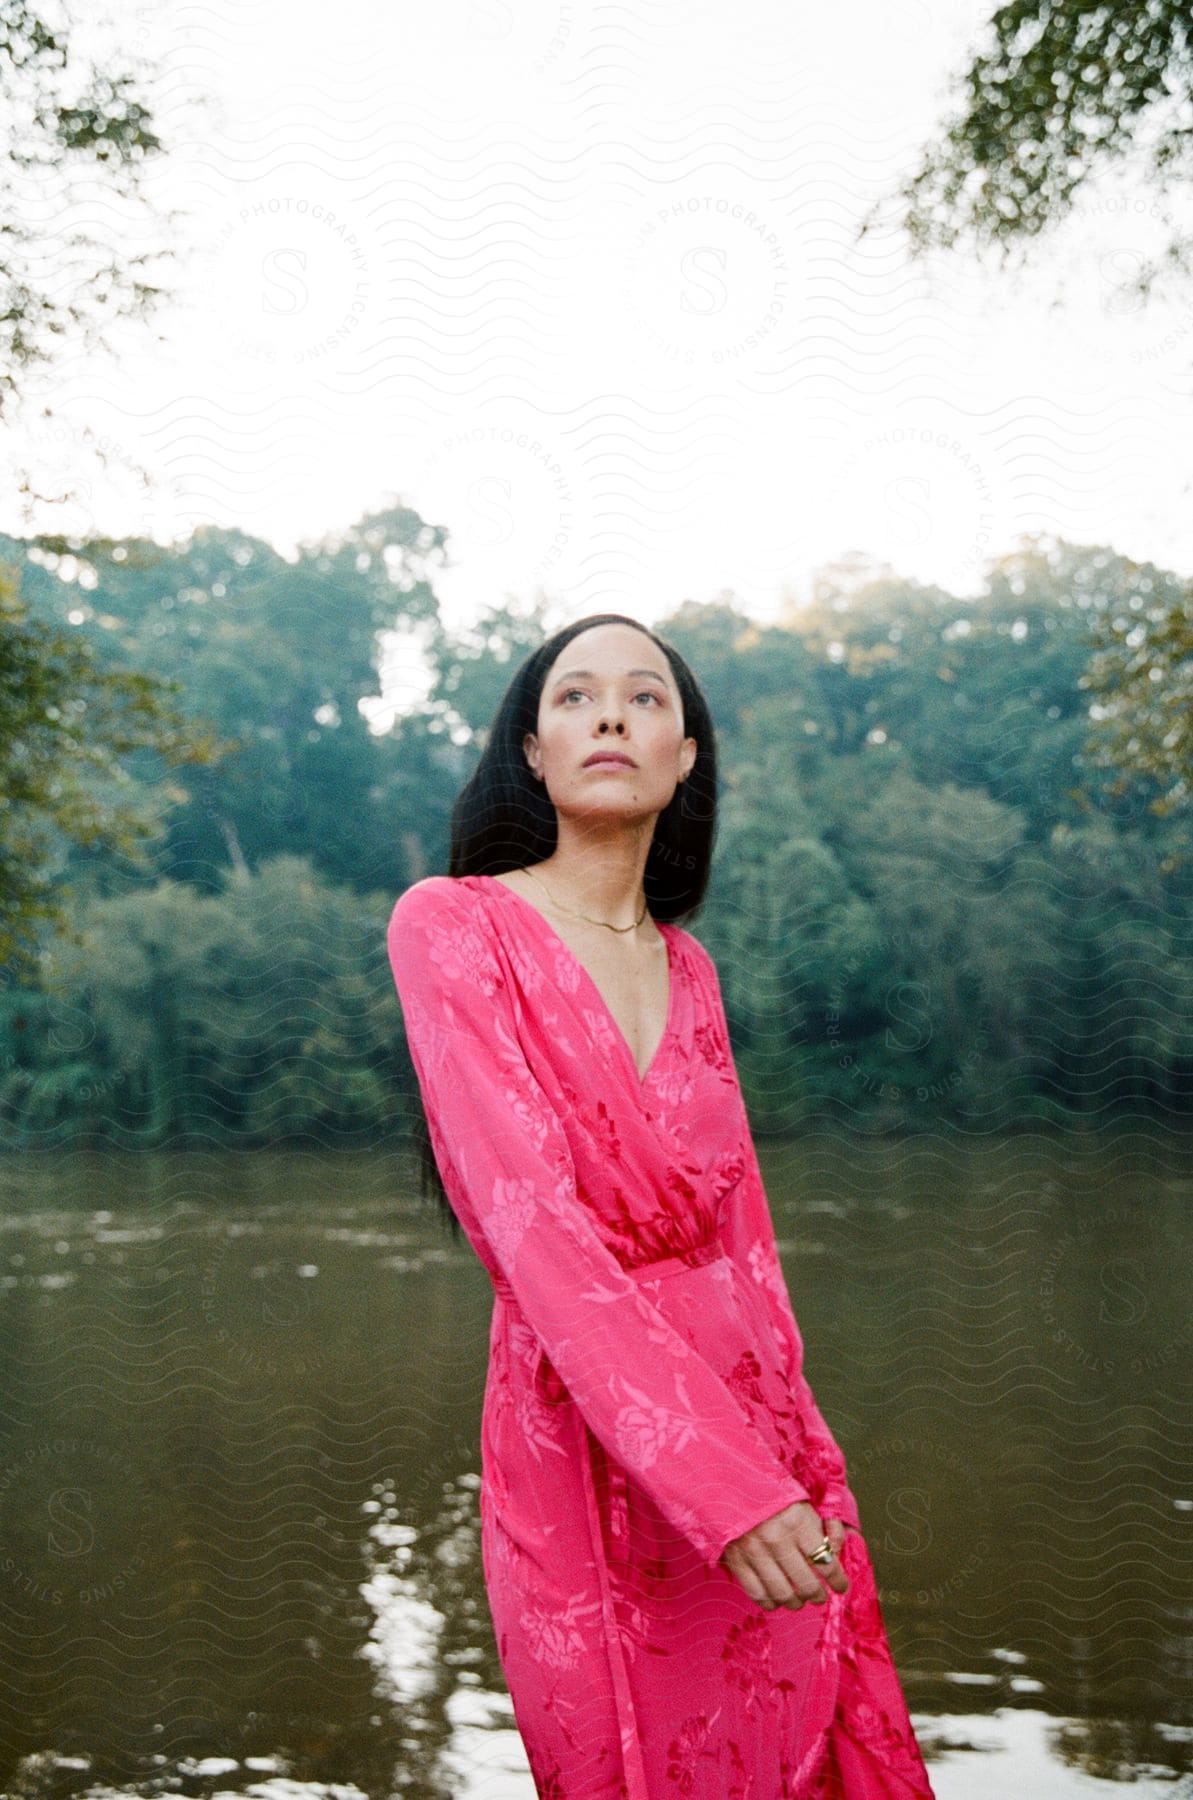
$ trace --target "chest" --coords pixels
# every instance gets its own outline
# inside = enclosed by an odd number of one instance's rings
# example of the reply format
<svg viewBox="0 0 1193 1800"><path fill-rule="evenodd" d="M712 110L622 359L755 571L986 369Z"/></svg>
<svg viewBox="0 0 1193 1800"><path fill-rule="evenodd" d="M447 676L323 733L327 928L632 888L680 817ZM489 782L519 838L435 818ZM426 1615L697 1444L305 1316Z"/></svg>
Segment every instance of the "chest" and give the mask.
<svg viewBox="0 0 1193 1800"><path fill-rule="evenodd" d="M553 927L590 978L611 1019L628 1046L641 1080L648 1068L666 1029L670 1000L670 978L667 948L661 937L647 944L594 943L591 935L581 938L558 923Z"/></svg>

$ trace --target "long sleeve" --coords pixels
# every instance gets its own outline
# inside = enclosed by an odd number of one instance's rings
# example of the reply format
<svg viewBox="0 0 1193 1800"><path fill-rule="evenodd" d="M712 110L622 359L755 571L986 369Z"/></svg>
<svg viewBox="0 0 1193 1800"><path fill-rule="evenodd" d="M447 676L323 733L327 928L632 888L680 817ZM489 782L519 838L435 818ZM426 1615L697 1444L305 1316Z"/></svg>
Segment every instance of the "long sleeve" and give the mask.
<svg viewBox="0 0 1193 1800"><path fill-rule="evenodd" d="M845 1458L822 1415L803 1372L803 1344L780 1263L772 1219L747 1114L734 1068L726 1018L715 964L705 950L719 1048L737 1095L741 1152L741 1179L724 1199L718 1221L718 1236L743 1274L755 1283L763 1295L777 1339L784 1351L786 1373L805 1434L807 1473L814 1501L822 1517L837 1517L860 1530L859 1506L848 1484Z"/></svg>
<svg viewBox="0 0 1193 1800"><path fill-rule="evenodd" d="M518 1307L595 1437L651 1496L662 1514L714 1566L730 1540L808 1495L754 1430L730 1389L624 1271L598 1233L593 1216L579 1197L567 1134L519 1044L513 1002L493 943L449 877L430 877L407 890L392 911L387 937L388 951L435 1154L453 1207L481 1260L504 1276Z"/></svg>

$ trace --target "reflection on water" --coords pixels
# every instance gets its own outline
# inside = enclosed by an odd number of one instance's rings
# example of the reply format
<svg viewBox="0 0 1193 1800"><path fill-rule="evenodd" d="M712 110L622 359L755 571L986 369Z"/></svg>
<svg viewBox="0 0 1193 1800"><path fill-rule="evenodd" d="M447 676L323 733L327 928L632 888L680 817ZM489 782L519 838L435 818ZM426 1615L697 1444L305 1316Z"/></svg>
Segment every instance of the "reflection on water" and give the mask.
<svg viewBox="0 0 1193 1800"><path fill-rule="evenodd" d="M0 1567L6 1628L0 1636L0 1791L14 1800L108 1800L143 1795L532 1800L533 1790L492 1638L479 1556L479 1432L490 1306L489 1285L467 1246L454 1247L417 1203L411 1168L390 1156L11 1157L0 1165ZM1189 1479L1189 1158L1171 1139L882 1144L822 1139L760 1148L814 1389L849 1458L895 1655L940 1800L1060 1799L1130 1781L1136 1794L1193 1794L1193 1598L1188 1587Z"/></svg>

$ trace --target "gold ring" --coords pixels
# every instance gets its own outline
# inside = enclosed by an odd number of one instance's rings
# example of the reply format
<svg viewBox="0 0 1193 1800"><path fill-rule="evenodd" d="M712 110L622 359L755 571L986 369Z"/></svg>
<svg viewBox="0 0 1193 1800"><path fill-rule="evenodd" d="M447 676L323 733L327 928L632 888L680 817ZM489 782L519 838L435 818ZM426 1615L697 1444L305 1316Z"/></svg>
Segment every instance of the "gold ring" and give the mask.
<svg viewBox="0 0 1193 1800"><path fill-rule="evenodd" d="M827 1564L833 1560L835 1553L832 1548L829 1538L825 1536L814 1551L806 1555L808 1561L815 1564Z"/></svg>

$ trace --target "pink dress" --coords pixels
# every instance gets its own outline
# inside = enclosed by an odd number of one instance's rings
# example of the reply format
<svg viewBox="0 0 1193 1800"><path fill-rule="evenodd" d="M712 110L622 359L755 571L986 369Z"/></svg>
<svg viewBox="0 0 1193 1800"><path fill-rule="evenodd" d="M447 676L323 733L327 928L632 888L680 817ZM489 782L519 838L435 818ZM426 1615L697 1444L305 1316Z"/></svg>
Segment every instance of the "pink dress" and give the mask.
<svg viewBox="0 0 1193 1800"><path fill-rule="evenodd" d="M663 923L671 977L667 1027L644 1078L586 969L532 903L491 876L425 878L404 893L391 914L387 945L435 1152L450 1202L495 1288L481 1435L481 1557L498 1650L538 1795L572 1800L931 1800L932 1793L888 1647L871 1566L845 1464L802 1373L803 1347L776 1253L773 1229L731 1051L714 962L693 935ZM850 1525L841 1557L852 1588L821 1606L765 1611L719 1560L729 1540L803 1498Z"/></svg>

